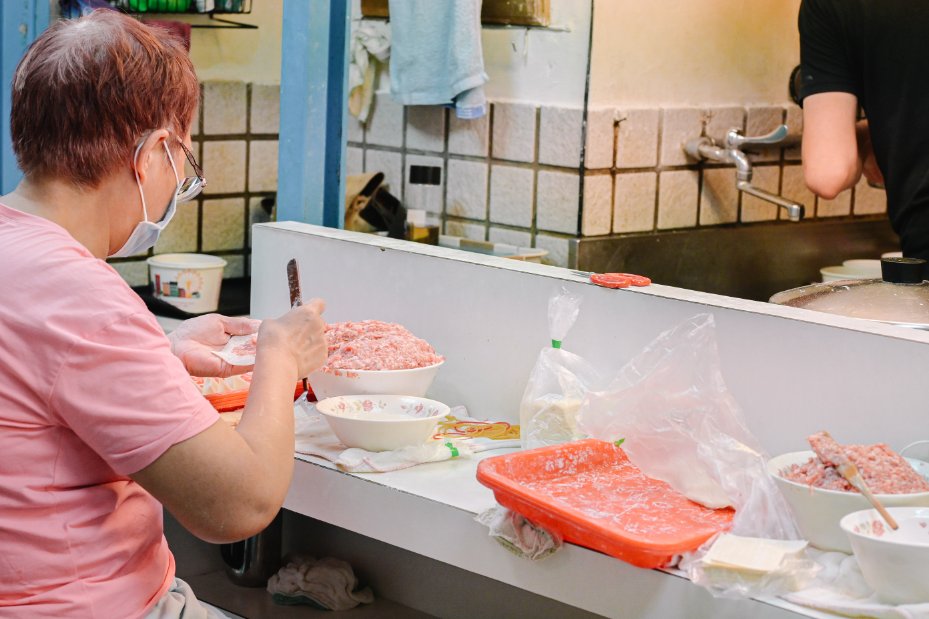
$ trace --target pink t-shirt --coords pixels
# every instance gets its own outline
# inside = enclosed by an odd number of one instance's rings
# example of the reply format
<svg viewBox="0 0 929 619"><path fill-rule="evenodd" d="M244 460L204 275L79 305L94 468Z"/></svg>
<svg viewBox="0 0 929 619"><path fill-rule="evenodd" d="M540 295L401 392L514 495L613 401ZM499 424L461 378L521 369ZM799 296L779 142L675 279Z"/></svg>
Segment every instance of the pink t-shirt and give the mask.
<svg viewBox="0 0 929 619"><path fill-rule="evenodd" d="M0 617L74 617L107 619L142 616L167 589L174 576L174 561L163 536L162 505L127 476L151 464L171 446L201 432L220 419L194 385L150 311L111 267L93 256L58 224L0 205Z"/></svg>

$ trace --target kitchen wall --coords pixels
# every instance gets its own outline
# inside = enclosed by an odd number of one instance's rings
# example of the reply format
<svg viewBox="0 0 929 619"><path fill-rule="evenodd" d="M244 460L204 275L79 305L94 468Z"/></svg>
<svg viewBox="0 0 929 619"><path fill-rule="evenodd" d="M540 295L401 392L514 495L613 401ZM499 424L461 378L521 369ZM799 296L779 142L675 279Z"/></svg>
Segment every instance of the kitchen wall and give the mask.
<svg viewBox="0 0 929 619"><path fill-rule="evenodd" d="M802 131L802 111L790 101L787 86L791 69L799 63L799 44L796 23L800 0L700 0L696 2L669 0L647 3L634 0L595 0L584 186L593 183L609 196L612 209L584 200L585 235L638 233L728 224L747 224L784 219L772 204L736 192L733 166L699 165L686 157L680 146L689 139L706 134L720 141L729 128L737 127L752 135L763 134L785 121L795 139ZM805 204L808 218L872 217L886 210L885 194L863 182L832 200L817 199L803 184L799 147L769 150L753 156L755 185Z"/></svg>
<svg viewBox="0 0 929 619"><path fill-rule="evenodd" d="M195 201L178 204L175 217L162 234L153 250L155 254L174 252L203 252L221 256L228 261L224 274L226 278L247 276L250 262L250 224L268 221L277 187L277 158L279 115L279 86L247 83L239 81L207 81L202 84L202 102L200 112L192 130L193 152L201 163L208 185ZM147 253L124 259L110 259L111 263L132 286L148 284Z"/></svg>

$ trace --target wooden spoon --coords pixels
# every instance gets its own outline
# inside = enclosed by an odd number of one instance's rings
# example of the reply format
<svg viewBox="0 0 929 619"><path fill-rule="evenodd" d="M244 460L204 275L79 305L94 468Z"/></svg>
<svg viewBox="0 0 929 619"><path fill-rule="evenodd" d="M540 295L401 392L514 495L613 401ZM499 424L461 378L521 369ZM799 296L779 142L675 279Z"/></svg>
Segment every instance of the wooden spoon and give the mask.
<svg viewBox="0 0 929 619"><path fill-rule="evenodd" d="M888 513L886 509L873 494L855 464L848 458L840 444L834 440L828 432L823 431L809 439L812 449L823 463L834 468L854 487L859 490L884 519L893 530L897 530L899 526L893 517Z"/></svg>

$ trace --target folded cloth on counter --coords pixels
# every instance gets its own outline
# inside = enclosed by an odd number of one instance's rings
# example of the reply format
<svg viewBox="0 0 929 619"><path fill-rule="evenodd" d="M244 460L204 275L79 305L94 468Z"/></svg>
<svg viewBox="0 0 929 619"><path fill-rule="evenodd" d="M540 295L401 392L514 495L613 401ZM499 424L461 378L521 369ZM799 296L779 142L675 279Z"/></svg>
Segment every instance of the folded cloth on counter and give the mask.
<svg viewBox="0 0 929 619"><path fill-rule="evenodd" d="M361 21L353 28L351 40L349 75L349 111L363 123L367 122L374 91L376 74L379 64L386 62L390 56L390 27L386 22L370 21Z"/></svg>
<svg viewBox="0 0 929 619"><path fill-rule="evenodd" d="M374 599L374 593L367 587L361 588L350 564L340 559L330 558L295 557L268 580L267 589L276 604L287 605L307 604L326 610L341 611L350 609L362 604L371 604Z"/></svg>
<svg viewBox="0 0 929 619"><path fill-rule="evenodd" d="M312 404L302 398L295 403L295 452L315 456L334 462L339 469L349 472L360 473L389 472L429 462L438 462L466 456L492 448L519 447L519 440L485 440L481 442L477 439L451 439L430 441L418 446L412 446L386 452L371 452L357 448L348 448L340 442L323 416L318 413ZM465 407L454 407L450 413L459 420L469 420Z"/></svg>
<svg viewBox="0 0 929 619"><path fill-rule="evenodd" d="M782 595L783 599L796 604L851 617L872 617L878 619L929 619L929 603L894 605L883 603L865 581L858 565L855 557L839 552L823 552L810 549L808 551L818 564L823 568L811 586L796 592Z"/></svg>
<svg viewBox="0 0 929 619"><path fill-rule="evenodd" d="M560 536L534 524L519 514L499 505L495 505L476 516L475 520L489 528L489 535L505 548L517 556L533 560L542 559L552 554L561 548L563 542Z"/></svg>
<svg viewBox="0 0 929 619"><path fill-rule="evenodd" d="M489 80L484 68L481 40L481 0L456 0L452 2L436 2L432 0L389 0L392 45L390 65L391 93L394 99L405 105L455 105L458 118L476 118L486 113L486 102L481 88Z"/></svg>

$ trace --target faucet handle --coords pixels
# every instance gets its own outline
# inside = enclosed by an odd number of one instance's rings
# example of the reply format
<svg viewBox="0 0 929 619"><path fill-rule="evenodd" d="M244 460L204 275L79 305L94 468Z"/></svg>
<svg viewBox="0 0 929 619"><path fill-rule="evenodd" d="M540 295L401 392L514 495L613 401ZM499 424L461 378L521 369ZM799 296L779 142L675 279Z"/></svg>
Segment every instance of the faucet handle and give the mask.
<svg viewBox="0 0 929 619"><path fill-rule="evenodd" d="M788 129L785 124L782 124L766 135L750 137L742 135L740 129L733 129L729 130L726 136L726 143L728 148L740 149L744 146L775 144L781 142L787 137Z"/></svg>

